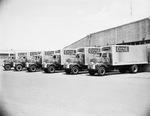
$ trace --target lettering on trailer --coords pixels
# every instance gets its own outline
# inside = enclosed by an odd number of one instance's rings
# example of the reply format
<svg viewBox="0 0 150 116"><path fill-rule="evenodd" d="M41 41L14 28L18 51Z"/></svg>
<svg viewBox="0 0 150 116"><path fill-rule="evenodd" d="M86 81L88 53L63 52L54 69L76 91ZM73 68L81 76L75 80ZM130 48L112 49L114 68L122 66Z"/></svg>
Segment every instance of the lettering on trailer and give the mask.
<svg viewBox="0 0 150 116"><path fill-rule="evenodd" d="M60 53L60 50L56 50L55 53Z"/></svg>
<svg viewBox="0 0 150 116"><path fill-rule="evenodd" d="M45 55L50 55L54 54L54 51L45 51L45 53L44 51Z"/></svg>
<svg viewBox="0 0 150 116"><path fill-rule="evenodd" d="M129 52L129 47L127 46L116 46L116 52Z"/></svg>
<svg viewBox="0 0 150 116"><path fill-rule="evenodd" d="M79 52L84 52L84 48L80 48L76 51Z"/></svg>
<svg viewBox="0 0 150 116"><path fill-rule="evenodd" d="M111 49L111 47L104 47L103 46L102 51L110 51Z"/></svg>
<svg viewBox="0 0 150 116"><path fill-rule="evenodd" d="M23 53L18 53L18 56L27 56L27 53L21 52Z"/></svg>
<svg viewBox="0 0 150 116"><path fill-rule="evenodd" d="M67 55L71 55L76 53L76 50L64 50L64 54Z"/></svg>
<svg viewBox="0 0 150 116"><path fill-rule="evenodd" d="M96 53L100 52L100 48L89 48L88 51L88 53L92 54L96 54Z"/></svg>
<svg viewBox="0 0 150 116"><path fill-rule="evenodd" d="M40 52L30 52L30 56L34 56L39 55L42 53Z"/></svg>

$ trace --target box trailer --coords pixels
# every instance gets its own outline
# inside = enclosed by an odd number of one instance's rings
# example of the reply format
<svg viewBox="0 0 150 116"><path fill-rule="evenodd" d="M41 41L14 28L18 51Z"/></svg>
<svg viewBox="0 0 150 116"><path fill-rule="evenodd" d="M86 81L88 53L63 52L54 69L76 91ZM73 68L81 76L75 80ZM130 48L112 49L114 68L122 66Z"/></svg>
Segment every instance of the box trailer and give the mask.
<svg viewBox="0 0 150 116"><path fill-rule="evenodd" d="M88 71L90 75L95 75L93 74L98 73L98 75L105 75L106 72L109 71L116 69L117 69L122 73L126 73L124 72L129 71L133 73L134 73L138 72L141 67L146 64L148 64L147 49L147 47L143 45L112 45L110 46L106 46L100 47L100 52L95 56L96 57L91 59L89 64L88 65Z"/></svg>
<svg viewBox="0 0 150 116"><path fill-rule="evenodd" d="M26 61L27 63L27 59L29 56L29 52L25 51L16 51L15 54L16 58L14 62L13 61L13 66L16 71L22 71L25 67Z"/></svg>
<svg viewBox="0 0 150 116"><path fill-rule="evenodd" d="M66 59L70 58L75 55L75 51L76 53L75 49L62 49L64 50L59 50L47 52L44 53L45 58L47 57L49 59L45 59L43 64L43 70L47 73L54 73L56 69L57 70L62 70L65 62L66 60Z"/></svg>
<svg viewBox="0 0 150 116"><path fill-rule="evenodd" d="M77 48L76 51L76 57L68 59L64 65L64 67L66 74L70 74L70 73L74 74L78 74L80 70L81 71L87 69L88 64L91 58L93 58L96 54L96 53L100 51L100 48L98 47L83 47L81 48Z"/></svg>
<svg viewBox="0 0 150 116"><path fill-rule="evenodd" d="M35 71L39 68L42 68L42 61L43 51L33 51L29 53L29 58L27 59L26 66L27 71L32 72L37 72Z"/></svg>

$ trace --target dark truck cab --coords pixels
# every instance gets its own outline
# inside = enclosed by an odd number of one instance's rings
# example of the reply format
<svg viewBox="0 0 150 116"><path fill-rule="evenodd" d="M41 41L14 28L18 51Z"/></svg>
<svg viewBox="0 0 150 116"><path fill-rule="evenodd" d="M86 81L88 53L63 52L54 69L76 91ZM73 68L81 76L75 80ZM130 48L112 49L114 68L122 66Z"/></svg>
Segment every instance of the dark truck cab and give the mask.
<svg viewBox="0 0 150 116"><path fill-rule="evenodd" d="M11 70L12 66L13 68L13 63L15 59L15 57L13 56L11 56L9 57L3 61L2 67L3 66L5 70Z"/></svg>

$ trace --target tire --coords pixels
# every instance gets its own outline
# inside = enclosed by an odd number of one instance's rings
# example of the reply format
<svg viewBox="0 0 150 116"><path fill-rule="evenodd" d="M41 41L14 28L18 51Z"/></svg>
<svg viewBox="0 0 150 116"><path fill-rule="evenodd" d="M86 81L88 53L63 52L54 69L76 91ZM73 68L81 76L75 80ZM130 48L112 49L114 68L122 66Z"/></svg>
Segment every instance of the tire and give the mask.
<svg viewBox="0 0 150 116"><path fill-rule="evenodd" d="M99 67L98 71L98 75L101 76L105 75L106 71L105 67L104 66L100 66L102 67Z"/></svg>
<svg viewBox="0 0 150 116"><path fill-rule="evenodd" d="M72 74L78 74L79 72L79 68L77 66L73 66L71 70Z"/></svg>
<svg viewBox="0 0 150 116"><path fill-rule="evenodd" d="M95 72L93 71L89 71L89 73L91 76L95 75Z"/></svg>
<svg viewBox="0 0 150 116"><path fill-rule="evenodd" d="M126 69L122 68L119 68L119 72L122 73L126 73Z"/></svg>
<svg viewBox="0 0 150 116"><path fill-rule="evenodd" d="M15 68L16 71L22 71L23 68L22 65L17 65Z"/></svg>
<svg viewBox="0 0 150 116"><path fill-rule="evenodd" d="M53 66L49 66L47 70L49 74L50 73L54 73L55 71L55 67Z"/></svg>
<svg viewBox="0 0 150 116"><path fill-rule="evenodd" d="M69 70L65 70L66 74L70 74L72 72Z"/></svg>
<svg viewBox="0 0 150 116"><path fill-rule="evenodd" d="M138 71L138 66L136 65L132 65L130 68L130 72L133 73L137 73Z"/></svg>
<svg viewBox="0 0 150 116"><path fill-rule="evenodd" d="M29 68L29 72L36 72L37 68L35 65L31 65Z"/></svg>
<svg viewBox="0 0 150 116"><path fill-rule="evenodd" d="M11 70L11 65L8 64L4 66L4 69L7 70Z"/></svg>

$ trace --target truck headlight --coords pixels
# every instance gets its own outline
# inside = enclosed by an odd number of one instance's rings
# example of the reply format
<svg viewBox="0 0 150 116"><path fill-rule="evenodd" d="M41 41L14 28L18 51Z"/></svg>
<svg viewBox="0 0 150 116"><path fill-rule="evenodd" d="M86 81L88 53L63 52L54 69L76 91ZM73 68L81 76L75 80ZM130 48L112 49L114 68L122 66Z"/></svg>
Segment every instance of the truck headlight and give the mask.
<svg viewBox="0 0 150 116"><path fill-rule="evenodd" d="M13 67L15 67L15 62L13 62Z"/></svg>
<svg viewBox="0 0 150 116"><path fill-rule="evenodd" d="M29 63L27 61L26 63L26 67L29 67Z"/></svg>
<svg viewBox="0 0 150 116"><path fill-rule="evenodd" d="M47 68L47 63L44 63L44 68Z"/></svg>

